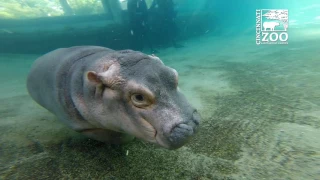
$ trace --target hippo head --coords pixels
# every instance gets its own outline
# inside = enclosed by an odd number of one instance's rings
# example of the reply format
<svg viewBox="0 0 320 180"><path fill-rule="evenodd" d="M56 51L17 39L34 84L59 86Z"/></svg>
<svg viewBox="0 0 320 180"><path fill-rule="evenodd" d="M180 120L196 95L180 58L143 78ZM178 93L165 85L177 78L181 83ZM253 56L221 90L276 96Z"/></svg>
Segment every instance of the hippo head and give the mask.
<svg viewBox="0 0 320 180"><path fill-rule="evenodd" d="M184 145L195 133L200 121L200 116L196 109L191 106L183 94L179 91L178 84L178 75L177 71L169 67L165 66L159 58L154 56L149 56L139 52L127 50L115 53L111 58L116 59L109 66L107 70L101 73L91 72L87 74L89 80L104 84L101 98L105 114L100 113L100 123L106 128L125 133L156 144L169 149L175 149Z"/></svg>

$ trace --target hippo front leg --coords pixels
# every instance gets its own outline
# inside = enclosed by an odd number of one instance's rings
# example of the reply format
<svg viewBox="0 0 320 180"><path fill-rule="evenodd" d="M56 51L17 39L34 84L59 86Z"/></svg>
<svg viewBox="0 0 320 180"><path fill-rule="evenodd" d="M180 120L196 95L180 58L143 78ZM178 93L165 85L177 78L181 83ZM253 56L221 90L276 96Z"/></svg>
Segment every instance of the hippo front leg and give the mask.
<svg viewBox="0 0 320 180"><path fill-rule="evenodd" d="M129 142L133 140L135 136L131 136L127 134L121 133L115 131L104 129L88 129L86 130L78 131L82 134L90 138L103 142L111 144L124 144Z"/></svg>

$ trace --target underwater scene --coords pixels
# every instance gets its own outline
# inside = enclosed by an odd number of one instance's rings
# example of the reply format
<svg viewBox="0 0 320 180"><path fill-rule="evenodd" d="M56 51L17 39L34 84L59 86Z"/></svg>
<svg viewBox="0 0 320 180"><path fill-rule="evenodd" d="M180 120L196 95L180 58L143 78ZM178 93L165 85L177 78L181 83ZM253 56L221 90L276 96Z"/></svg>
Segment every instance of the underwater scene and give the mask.
<svg viewBox="0 0 320 180"><path fill-rule="evenodd" d="M148 180L153 179L176 180L315 180L320 179L320 0L119 0L0 0L0 179L65 179Z"/></svg>

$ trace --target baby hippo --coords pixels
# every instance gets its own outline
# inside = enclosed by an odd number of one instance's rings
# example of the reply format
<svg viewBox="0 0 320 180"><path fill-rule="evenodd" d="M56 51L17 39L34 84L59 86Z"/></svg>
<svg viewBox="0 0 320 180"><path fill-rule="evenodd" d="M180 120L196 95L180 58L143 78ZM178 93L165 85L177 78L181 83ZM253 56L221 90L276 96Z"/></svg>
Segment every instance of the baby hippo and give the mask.
<svg viewBox="0 0 320 180"><path fill-rule="evenodd" d="M184 145L194 134L199 124L200 116L195 108L190 105L183 94L179 91L177 71L164 65L162 61L157 57L130 50L117 51L102 47L94 46L77 46L68 48L63 48L52 51L37 59L34 63L27 80L27 89L32 98L39 104L57 116L61 121L74 130L96 140L108 143L117 144L125 143L136 137L143 140L154 143L169 149L176 149Z"/></svg>

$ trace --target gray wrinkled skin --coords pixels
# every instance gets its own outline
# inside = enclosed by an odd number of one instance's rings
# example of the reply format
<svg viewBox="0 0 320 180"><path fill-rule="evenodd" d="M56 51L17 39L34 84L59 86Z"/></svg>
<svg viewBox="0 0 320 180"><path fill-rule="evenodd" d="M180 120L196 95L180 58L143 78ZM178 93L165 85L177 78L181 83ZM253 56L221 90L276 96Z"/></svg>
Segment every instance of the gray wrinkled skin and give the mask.
<svg viewBox="0 0 320 180"><path fill-rule="evenodd" d="M164 65L158 57L146 55L142 53L130 50L116 51L106 48L94 46L78 46L76 47L57 49L37 59L33 65L27 80L27 88L32 98L39 104L57 116L63 122L71 128L95 140L116 144L129 142L134 137L157 144L168 149L175 149L184 145L194 134L199 124L200 116L195 109L188 102L178 88L178 75L175 70Z"/></svg>

